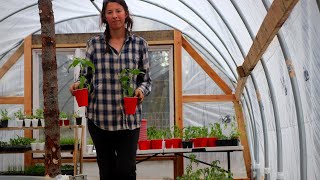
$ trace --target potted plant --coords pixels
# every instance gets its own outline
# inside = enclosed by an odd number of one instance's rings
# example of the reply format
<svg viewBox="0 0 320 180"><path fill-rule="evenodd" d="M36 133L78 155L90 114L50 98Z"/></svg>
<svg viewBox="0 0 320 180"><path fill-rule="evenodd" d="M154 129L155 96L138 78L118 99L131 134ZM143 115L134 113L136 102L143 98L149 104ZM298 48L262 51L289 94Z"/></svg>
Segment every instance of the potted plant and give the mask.
<svg viewBox="0 0 320 180"><path fill-rule="evenodd" d="M76 121L76 125L82 125L82 117L80 116L80 112L78 111L74 113L73 116L73 117Z"/></svg>
<svg viewBox="0 0 320 180"><path fill-rule="evenodd" d="M143 72L138 69L123 69L120 73L119 79L123 90L123 94L124 108L125 114L135 114L137 105L138 99L137 97L134 97L134 90L132 86L133 78L138 75L140 74L144 74L144 72Z"/></svg>
<svg viewBox="0 0 320 180"><path fill-rule="evenodd" d="M75 139L71 137L64 137L60 139L60 142L61 150L74 150Z"/></svg>
<svg viewBox="0 0 320 180"><path fill-rule="evenodd" d="M69 175L73 176L74 174L74 166L73 165L65 164L61 166L61 174L65 175Z"/></svg>
<svg viewBox="0 0 320 180"><path fill-rule="evenodd" d="M181 129L177 126L175 125L173 128L173 132L172 147L175 148L181 148L182 146L182 133Z"/></svg>
<svg viewBox="0 0 320 180"><path fill-rule="evenodd" d="M15 118L17 125L17 127L22 128L23 126L24 119L24 115L21 109L18 110L18 111L14 113Z"/></svg>
<svg viewBox="0 0 320 180"><path fill-rule="evenodd" d="M217 135L218 140L216 140L216 146L228 146L229 144L228 137L224 135L222 131L221 124L217 123L215 126L217 127L215 127L217 131L216 137ZM227 128L227 124L225 123L224 125L224 129L226 129Z"/></svg>
<svg viewBox="0 0 320 180"><path fill-rule="evenodd" d="M70 123L68 119L68 114L65 112L61 111L59 115L59 125L61 126L66 125L64 126L68 126Z"/></svg>
<svg viewBox="0 0 320 180"><path fill-rule="evenodd" d="M35 118L38 119L38 126L40 126L44 127L45 125L44 117L44 113L43 109L39 108L38 108L35 113Z"/></svg>
<svg viewBox="0 0 320 180"><path fill-rule="evenodd" d="M86 78L83 74L80 73L79 80L79 84L78 89L74 91L74 95L78 104L79 107L86 106L88 105L88 92L90 92L90 86ZM89 60L84 58L75 57L72 62L69 66L68 69L68 73L70 68L74 68L79 65L80 67L80 72L82 72L86 70L87 68L91 68L92 72L96 71L95 70L94 64Z"/></svg>
<svg viewBox="0 0 320 180"><path fill-rule="evenodd" d="M210 133L208 134L208 138L207 143L208 147L215 147L216 145L216 140L218 139L219 135L219 134L223 133L221 132L221 128L219 129L218 127L221 125L218 123L213 123L215 124L211 124L209 125L210 129Z"/></svg>
<svg viewBox="0 0 320 180"><path fill-rule="evenodd" d="M237 146L239 145L239 141L240 133L239 129L236 127L235 122L232 122L231 125L231 131L229 137L229 138L231 141L230 145L233 146Z"/></svg>
<svg viewBox="0 0 320 180"><path fill-rule="evenodd" d="M162 145L163 139L162 139L164 135L163 130L159 129L155 129L157 128L153 126L154 127L150 127L147 129L147 133L148 139L152 140L151 141L150 143L151 149L162 149Z"/></svg>
<svg viewBox="0 0 320 180"><path fill-rule="evenodd" d="M1 112L1 127L5 128L8 127L8 121L11 119L8 115L8 111L6 109L2 110L2 108L0 114Z"/></svg>
<svg viewBox="0 0 320 180"><path fill-rule="evenodd" d="M87 146L87 152L88 154L92 154L93 152L93 148L94 146L92 138L88 138L87 144L86 148Z"/></svg>
<svg viewBox="0 0 320 180"><path fill-rule="evenodd" d="M25 114L24 125L26 127L30 127L31 123L31 122L34 117L32 114L27 114L26 116Z"/></svg>
<svg viewBox="0 0 320 180"><path fill-rule="evenodd" d="M163 130L163 133L165 142L165 146L167 149L172 148L172 141L173 143L172 138L172 134L170 128L167 128Z"/></svg>
<svg viewBox="0 0 320 180"><path fill-rule="evenodd" d="M183 136L182 147L185 148L192 148L193 146L193 141L191 141L191 138L193 138L193 127L191 126L187 126L189 127L184 127L183 132Z"/></svg>
<svg viewBox="0 0 320 180"><path fill-rule="evenodd" d="M194 127L195 131L195 134L194 147L206 147L207 145L207 144L208 128L204 126L202 127Z"/></svg>

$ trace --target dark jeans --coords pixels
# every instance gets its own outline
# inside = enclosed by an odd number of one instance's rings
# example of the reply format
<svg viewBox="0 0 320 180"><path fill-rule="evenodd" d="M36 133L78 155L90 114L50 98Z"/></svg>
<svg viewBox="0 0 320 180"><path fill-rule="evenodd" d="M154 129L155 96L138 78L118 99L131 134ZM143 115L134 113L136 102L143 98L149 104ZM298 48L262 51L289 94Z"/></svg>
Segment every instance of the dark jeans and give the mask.
<svg viewBox="0 0 320 180"><path fill-rule="evenodd" d="M88 120L88 129L93 141L96 148L97 156L97 161L99 168L100 180L136 180L136 154L137 146L139 135L139 128L134 130L129 130L109 131L103 130L99 128L90 120Z"/></svg>

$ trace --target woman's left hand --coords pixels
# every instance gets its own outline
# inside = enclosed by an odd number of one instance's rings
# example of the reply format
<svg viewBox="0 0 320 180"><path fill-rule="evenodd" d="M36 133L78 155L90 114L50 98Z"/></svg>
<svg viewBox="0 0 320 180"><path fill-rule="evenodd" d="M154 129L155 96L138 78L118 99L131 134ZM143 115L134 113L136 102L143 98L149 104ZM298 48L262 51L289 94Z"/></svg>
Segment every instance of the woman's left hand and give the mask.
<svg viewBox="0 0 320 180"><path fill-rule="evenodd" d="M144 98L144 95L141 89L139 89L139 88L135 90L135 96L133 97L138 97L138 103L142 103Z"/></svg>

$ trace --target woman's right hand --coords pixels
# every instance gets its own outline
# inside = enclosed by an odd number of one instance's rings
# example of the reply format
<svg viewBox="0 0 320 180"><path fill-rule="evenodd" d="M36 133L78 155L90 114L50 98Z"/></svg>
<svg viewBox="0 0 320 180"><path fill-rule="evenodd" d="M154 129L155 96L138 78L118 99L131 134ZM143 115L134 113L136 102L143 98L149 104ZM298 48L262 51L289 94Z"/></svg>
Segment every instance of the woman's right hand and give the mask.
<svg viewBox="0 0 320 180"><path fill-rule="evenodd" d="M78 87L80 83L81 82L77 82L73 83L70 87L69 90L72 95L73 96L74 96L74 92L77 88L78 90Z"/></svg>

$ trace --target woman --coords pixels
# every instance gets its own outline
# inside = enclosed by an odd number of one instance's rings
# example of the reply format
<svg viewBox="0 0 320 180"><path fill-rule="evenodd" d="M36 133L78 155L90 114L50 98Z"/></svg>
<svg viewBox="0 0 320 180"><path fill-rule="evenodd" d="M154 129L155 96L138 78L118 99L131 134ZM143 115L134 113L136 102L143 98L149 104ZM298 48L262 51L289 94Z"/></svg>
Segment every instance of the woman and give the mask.
<svg viewBox="0 0 320 180"><path fill-rule="evenodd" d="M88 128L97 152L97 159L101 180L115 180L119 179L124 180L131 180L136 179L136 154L141 118L141 103L151 90L151 81L149 73L148 46L145 40L131 33L133 22L129 15L128 7L124 0L108 0L103 2L101 17L102 24L106 24L106 29L103 35L97 36L90 39L87 44L86 58L91 60L95 66L95 71L92 73L89 68L86 75L93 88L90 94L89 103L87 110L88 122ZM118 75L124 68L129 69L138 68L145 72L144 76L139 78L139 80L135 79L133 86L135 87L135 96L139 98L139 105L134 115L125 115L123 111L122 90ZM70 88L71 94L77 88L79 83L73 83Z"/></svg>

